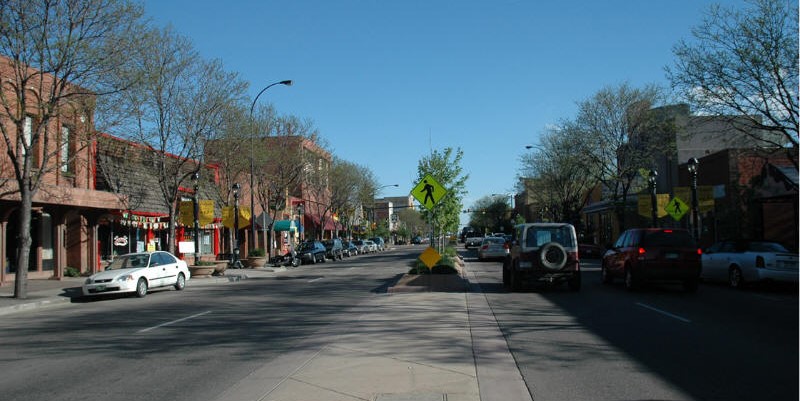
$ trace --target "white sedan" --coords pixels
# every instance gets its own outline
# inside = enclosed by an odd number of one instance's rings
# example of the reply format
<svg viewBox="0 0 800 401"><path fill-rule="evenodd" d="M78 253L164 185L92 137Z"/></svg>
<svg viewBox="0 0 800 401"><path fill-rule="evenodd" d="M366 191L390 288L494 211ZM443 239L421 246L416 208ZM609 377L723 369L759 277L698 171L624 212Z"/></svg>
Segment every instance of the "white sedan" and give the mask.
<svg viewBox="0 0 800 401"><path fill-rule="evenodd" d="M160 287L172 286L177 290L183 290L190 277L190 273L186 262L177 258L169 252L162 251L135 253L120 256L108 265L105 271L97 273L87 278L82 287L83 296L134 292L140 298L146 296L149 289Z"/></svg>
<svg viewBox="0 0 800 401"><path fill-rule="evenodd" d="M769 281L798 282L798 276L800 272L798 261L798 254L790 251L778 243L767 241L721 241L706 249L702 256L702 277L707 280L726 281L731 287L738 288L749 282Z"/></svg>

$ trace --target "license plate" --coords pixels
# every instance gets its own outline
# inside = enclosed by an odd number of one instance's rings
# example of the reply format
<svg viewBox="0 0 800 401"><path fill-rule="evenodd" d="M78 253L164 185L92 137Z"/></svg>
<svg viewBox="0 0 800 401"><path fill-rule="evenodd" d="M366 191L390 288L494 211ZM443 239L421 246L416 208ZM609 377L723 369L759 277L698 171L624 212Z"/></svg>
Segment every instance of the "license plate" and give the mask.
<svg viewBox="0 0 800 401"><path fill-rule="evenodd" d="M106 287L107 286L101 285L99 286L97 286L96 289L98 291L105 291Z"/></svg>
<svg viewBox="0 0 800 401"><path fill-rule="evenodd" d="M668 259L672 260L673 259L677 259L679 258L679 254L677 253L671 253L671 252L665 254L665 258Z"/></svg>

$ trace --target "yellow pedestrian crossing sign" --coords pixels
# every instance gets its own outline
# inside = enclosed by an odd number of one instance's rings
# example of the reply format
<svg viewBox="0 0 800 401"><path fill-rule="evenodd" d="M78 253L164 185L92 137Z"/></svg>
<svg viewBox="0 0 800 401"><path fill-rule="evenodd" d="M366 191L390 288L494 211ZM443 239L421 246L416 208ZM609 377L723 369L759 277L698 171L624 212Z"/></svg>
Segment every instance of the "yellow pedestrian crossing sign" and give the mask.
<svg viewBox="0 0 800 401"><path fill-rule="evenodd" d="M414 188L411 193L423 206L430 210L432 210L437 203L444 197L447 191L428 173Z"/></svg>
<svg viewBox="0 0 800 401"><path fill-rule="evenodd" d="M689 211L689 206L678 197L674 197L667 205L665 209L668 214L675 220L677 221L681 220L684 215Z"/></svg>

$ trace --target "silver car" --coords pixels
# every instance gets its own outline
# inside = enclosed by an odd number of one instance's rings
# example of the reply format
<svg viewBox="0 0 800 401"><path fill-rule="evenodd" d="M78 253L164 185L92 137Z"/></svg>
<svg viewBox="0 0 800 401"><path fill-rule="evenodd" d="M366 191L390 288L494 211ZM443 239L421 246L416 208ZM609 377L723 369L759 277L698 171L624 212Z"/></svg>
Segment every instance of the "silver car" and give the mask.
<svg viewBox="0 0 800 401"><path fill-rule="evenodd" d="M764 281L776 281L797 283L800 270L798 262L798 254L790 251L780 244L768 241L736 241L730 240L719 242L706 249L702 256L702 270L701 277L707 280L721 281L726 282L733 288L741 288L744 284Z"/></svg>
<svg viewBox="0 0 800 401"><path fill-rule="evenodd" d="M478 248L478 259L482 261L490 259L504 259L509 252L505 237L484 237Z"/></svg>

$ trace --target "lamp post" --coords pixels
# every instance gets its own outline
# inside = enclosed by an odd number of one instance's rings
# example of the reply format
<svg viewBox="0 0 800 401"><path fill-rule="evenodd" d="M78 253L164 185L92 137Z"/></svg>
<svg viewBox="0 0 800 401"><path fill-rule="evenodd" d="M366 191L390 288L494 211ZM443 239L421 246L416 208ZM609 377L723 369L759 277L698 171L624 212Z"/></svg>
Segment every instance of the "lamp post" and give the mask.
<svg viewBox="0 0 800 401"><path fill-rule="evenodd" d="M699 224L698 207L699 205L697 191L697 177L699 161L693 157L688 162L688 170L691 176L691 194L692 198L691 202L692 214L692 230L695 241L699 241Z"/></svg>
<svg viewBox="0 0 800 401"><path fill-rule="evenodd" d="M194 191L192 199L193 205L193 221L194 239L195 245L194 260L194 264L197 265L200 257L200 252L199 245L200 247L199 232L199 206L198 202L199 174L198 172L193 173L191 178L194 184L193 187Z"/></svg>
<svg viewBox="0 0 800 401"><path fill-rule="evenodd" d="M254 194L255 190L254 185L254 151L253 136L251 133L250 140L250 198L251 220L251 234L253 245L257 247L255 221ZM251 105L250 112L250 119L252 122L253 113L255 105L259 97L269 88L276 85L282 85L291 86L294 82L291 80L285 80L277 82L268 85L261 90L254 99Z"/></svg>
<svg viewBox="0 0 800 401"><path fill-rule="evenodd" d="M648 176L648 180L650 192L651 200L651 227L657 227L657 191L656 187L657 175L657 170L651 169Z"/></svg>
<svg viewBox="0 0 800 401"><path fill-rule="evenodd" d="M233 268L237 268L241 267L241 263L239 258L240 254L238 233L239 227L239 192L241 187L238 183L234 183L232 190L234 198L234 234L233 253L232 257L231 264Z"/></svg>

